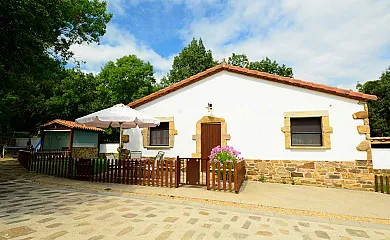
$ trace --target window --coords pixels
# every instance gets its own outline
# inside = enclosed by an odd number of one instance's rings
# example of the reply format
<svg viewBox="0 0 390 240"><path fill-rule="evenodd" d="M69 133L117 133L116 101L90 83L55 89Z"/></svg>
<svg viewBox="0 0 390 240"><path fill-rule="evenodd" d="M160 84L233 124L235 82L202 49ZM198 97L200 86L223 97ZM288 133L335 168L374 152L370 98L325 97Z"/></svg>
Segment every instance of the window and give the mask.
<svg viewBox="0 0 390 240"><path fill-rule="evenodd" d="M143 147L147 149L158 149L163 148L165 149L174 147L174 136L178 134L177 130L175 128L174 117L154 117L160 120L160 125L156 127L144 128L141 130Z"/></svg>
<svg viewBox="0 0 390 240"><path fill-rule="evenodd" d="M333 132L333 128L330 125L329 118L329 114L327 110L312 110L310 111L300 111L284 112L284 125L281 129L284 134L285 146L286 149L302 148L306 149L310 149L311 147L315 149L321 148L322 149L331 149L331 133Z"/></svg>
<svg viewBox="0 0 390 240"><path fill-rule="evenodd" d="M291 130L291 146L322 146L322 134L321 117L309 117L305 118L290 118Z"/></svg>
<svg viewBox="0 0 390 240"><path fill-rule="evenodd" d="M150 146L169 146L169 122L161 122L159 126L150 128Z"/></svg>

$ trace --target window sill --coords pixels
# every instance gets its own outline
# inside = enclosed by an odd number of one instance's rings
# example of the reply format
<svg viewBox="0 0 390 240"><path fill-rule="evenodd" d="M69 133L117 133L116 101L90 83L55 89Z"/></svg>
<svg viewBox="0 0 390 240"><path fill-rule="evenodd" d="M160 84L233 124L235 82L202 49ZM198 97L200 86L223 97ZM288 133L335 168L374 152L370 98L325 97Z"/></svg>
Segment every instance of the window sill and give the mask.
<svg viewBox="0 0 390 240"><path fill-rule="evenodd" d="M168 149L173 147L170 146L145 146L145 148L150 149Z"/></svg>
<svg viewBox="0 0 390 240"><path fill-rule="evenodd" d="M290 149L309 149L320 150L331 149L324 146L290 146L289 150Z"/></svg>

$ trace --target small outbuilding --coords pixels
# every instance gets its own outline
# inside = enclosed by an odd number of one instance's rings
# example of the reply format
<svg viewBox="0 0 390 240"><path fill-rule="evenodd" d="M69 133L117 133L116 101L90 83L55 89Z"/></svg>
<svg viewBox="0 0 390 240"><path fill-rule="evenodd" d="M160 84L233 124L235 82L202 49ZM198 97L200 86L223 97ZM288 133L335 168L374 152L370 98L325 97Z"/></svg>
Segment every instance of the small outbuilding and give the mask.
<svg viewBox="0 0 390 240"><path fill-rule="evenodd" d="M77 158L97 157L99 153L99 141L101 133L105 130L96 127L92 127L76 123L71 121L57 119L40 126L42 134L42 143L41 150L55 150L68 151L72 157Z"/></svg>

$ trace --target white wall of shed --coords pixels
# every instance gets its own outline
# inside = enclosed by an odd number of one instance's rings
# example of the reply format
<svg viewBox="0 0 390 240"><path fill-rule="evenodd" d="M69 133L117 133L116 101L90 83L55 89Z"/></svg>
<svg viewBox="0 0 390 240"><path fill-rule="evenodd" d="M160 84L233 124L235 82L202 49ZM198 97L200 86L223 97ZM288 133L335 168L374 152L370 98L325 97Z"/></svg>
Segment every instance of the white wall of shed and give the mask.
<svg viewBox="0 0 390 240"><path fill-rule="evenodd" d="M390 149L380 148L374 148L372 149L373 161L373 168L376 169L390 169Z"/></svg>

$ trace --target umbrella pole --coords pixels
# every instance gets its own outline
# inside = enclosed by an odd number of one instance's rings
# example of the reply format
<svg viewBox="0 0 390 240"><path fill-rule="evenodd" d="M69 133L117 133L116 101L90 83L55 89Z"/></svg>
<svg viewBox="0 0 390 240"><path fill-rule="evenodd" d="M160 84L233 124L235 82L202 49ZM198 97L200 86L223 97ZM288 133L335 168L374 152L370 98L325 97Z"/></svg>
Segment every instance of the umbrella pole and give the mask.
<svg viewBox="0 0 390 240"><path fill-rule="evenodd" d="M122 155L121 157L122 153L122 124L124 124L120 122L119 124L120 126L120 130L119 145L120 151L119 155L119 159L121 159Z"/></svg>

